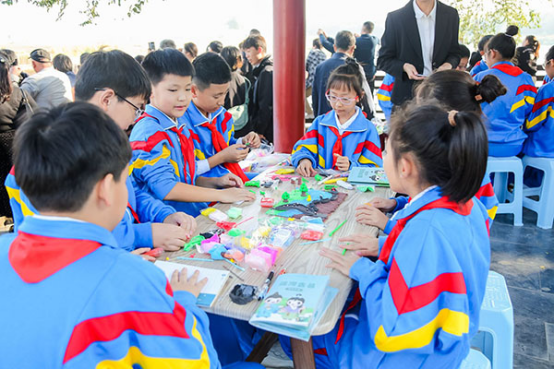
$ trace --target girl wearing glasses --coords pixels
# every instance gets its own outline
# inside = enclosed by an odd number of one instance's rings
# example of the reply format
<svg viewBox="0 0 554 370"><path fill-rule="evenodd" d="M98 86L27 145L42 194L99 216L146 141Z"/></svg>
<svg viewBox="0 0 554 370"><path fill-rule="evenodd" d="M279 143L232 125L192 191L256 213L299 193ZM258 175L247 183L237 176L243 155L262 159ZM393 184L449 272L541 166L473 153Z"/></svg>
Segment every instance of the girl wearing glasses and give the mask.
<svg viewBox="0 0 554 370"><path fill-rule="evenodd" d="M364 94L362 86L363 80L358 63L353 58L347 58L345 64L335 69L328 79L326 97L333 110L316 118L308 131L295 145L292 152L292 161L299 175L312 178L316 173L315 168L326 169L335 169L341 171L347 171L354 166L382 167L382 157L379 138L376 128L364 115L361 108L361 101Z"/></svg>

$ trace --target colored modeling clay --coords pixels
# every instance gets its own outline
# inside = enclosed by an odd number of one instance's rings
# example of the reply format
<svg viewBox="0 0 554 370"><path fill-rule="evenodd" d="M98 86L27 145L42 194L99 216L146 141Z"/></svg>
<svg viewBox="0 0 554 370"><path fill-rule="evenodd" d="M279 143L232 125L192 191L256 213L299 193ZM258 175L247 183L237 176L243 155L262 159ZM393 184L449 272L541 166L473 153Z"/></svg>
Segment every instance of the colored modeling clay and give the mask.
<svg viewBox="0 0 554 370"><path fill-rule="evenodd" d="M296 171L293 169L280 169L276 171L275 170L275 174L280 175L292 174Z"/></svg>
<svg viewBox="0 0 554 370"><path fill-rule="evenodd" d="M225 221L228 219L227 215L221 211L216 209L215 211L210 213L208 217L212 220L216 222L220 222Z"/></svg>
<svg viewBox="0 0 554 370"><path fill-rule="evenodd" d="M259 188L260 186L260 181L258 180L252 180L244 183L244 186L249 187L255 187Z"/></svg>
<svg viewBox="0 0 554 370"><path fill-rule="evenodd" d="M229 231L234 228L236 224L235 222L223 221L221 222L217 222L216 225L218 227L225 230L225 231Z"/></svg>
<svg viewBox="0 0 554 370"><path fill-rule="evenodd" d="M199 235L194 237L189 241L189 242L185 244L184 249L186 251L188 251L194 247L201 244L201 242L205 240L205 237L201 235Z"/></svg>
<svg viewBox="0 0 554 370"><path fill-rule="evenodd" d="M316 231L312 230L307 230L303 232L300 237L305 240L315 241L316 240L320 240L323 236L323 232Z"/></svg>
<svg viewBox="0 0 554 370"><path fill-rule="evenodd" d="M314 179L317 181L321 181L323 179L321 175L317 174L318 175L315 175Z"/></svg>
<svg viewBox="0 0 554 370"><path fill-rule="evenodd" d="M212 213L216 211L216 209L212 207L208 208L207 208L201 211L201 214L206 217L207 217Z"/></svg>
<svg viewBox="0 0 554 370"><path fill-rule="evenodd" d="M235 207L231 207L227 212L228 217L232 219L236 219L242 216L242 209L240 208Z"/></svg>
<svg viewBox="0 0 554 370"><path fill-rule="evenodd" d="M233 237L241 236L241 235L245 234L245 232L244 230L236 229L232 229L228 232L228 236L229 235Z"/></svg>
<svg viewBox="0 0 554 370"><path fill-rule="evenodd" d="M154 248L147 252L143 253L143 255L151 256L156 258L160 257L163 253L164 252L163 248L157 247L158 248Z"/></svg>
<svg viewBox="0 0 554 370"><path fill-rule="evenodd" d="M227 252L227 250L223 244L215 244L213 248L209 251L209 253L212 259L217 260L222 260L224 259L223 254Z"/></svg>
<svg viewBox="0 0 554 370"><path fill-rule="evenodd" d="M340 180L338 180L336 184L341 187L345 189L350 190L354 189L353 185L352 185L347 182Z"/></svg>
<svg viewBox="0 0 554 370"><path fill-rule="evenodd" d="M266 208L272 208L274 205L274 199L270 198L265 198L265 197L260 200L261 207Z"/></svg>

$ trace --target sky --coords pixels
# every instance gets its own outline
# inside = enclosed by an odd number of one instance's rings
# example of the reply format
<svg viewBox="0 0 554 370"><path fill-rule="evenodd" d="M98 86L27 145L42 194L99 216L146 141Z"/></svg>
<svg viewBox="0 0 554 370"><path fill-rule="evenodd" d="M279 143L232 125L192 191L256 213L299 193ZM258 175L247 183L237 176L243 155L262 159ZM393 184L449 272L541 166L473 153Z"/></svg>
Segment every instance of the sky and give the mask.
<svg viewBox="0 0 554 370"><path fill-rule="evenodd" d="M122 6L107 5L108 0L99 0L103 4L99 9L100 16L93 25L79 26L86 18L78 12L86 5L86 0L72 0L61 20L57 21L57 8L50 11L31 5L25 0L20 0L12 6L0 5L0 21L2 28L0 47L8 48L27 53L37 47L68 54L79 52L86 48L93 50L103 45L121 49L133 55L146 54L148 42L153 41L158 45L162 39L172 38L180 48L187 42L191 41L197 44L200 51L204 51L210 40L220 40L225 45L236 45L246 37L250 29L257 28L267 38L269 51L272 47L273 27L273 0L206 0L202 1L180 0L149 0L143 7L142 13L128 18L126 13L130 0L122 0ZM359 32L364 21L371 20L376 24L374 34L380 37L384 30L384 23L387 13L404 5L407 0L306 0L306 49L310 48L311 40L317 36L317 30L322 27L330 36L343 29ZM531 3L541 4L537 8L546 9L542 17L542 28L531 32L545 40L544 46L554 45L554 6L544 7L545 0L531 0ZM522 30L523 35L529 34L531 30Z"/></svg>

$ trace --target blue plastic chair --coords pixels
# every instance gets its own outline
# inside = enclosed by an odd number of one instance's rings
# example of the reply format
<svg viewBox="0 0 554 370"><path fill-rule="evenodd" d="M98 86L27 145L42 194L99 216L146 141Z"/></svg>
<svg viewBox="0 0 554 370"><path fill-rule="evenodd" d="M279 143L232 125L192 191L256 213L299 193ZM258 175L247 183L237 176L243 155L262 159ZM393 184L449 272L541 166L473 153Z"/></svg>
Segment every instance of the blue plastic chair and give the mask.
<svg viewBox="0 0 554 370"><path fill-rule="evenodd" d="M513 369L514 324L513 309L506 283L503 276L493 271L489 271L485 294L480 313L479 333L472 339L471 346L479 349L489 360L493 369Z"/></svg>
<svg viewBox="0 0 554 370"><path fill-rule="evenodd" d="M461 366L460 364L460 369L491 369L491 364L489 360L482 352L472 349L470 349L469 355L463 360Z"/></svg>
<svg viewBox="0 0 554 370"><path fill-rule="evenodd" d="M523 194L523 207L530 209L537 213L537 227L545 229L550 229L553 227L554 217L554 158L545 158L524 156L522 160L524 174L526 167L532 167L540 170L544 172L544 174L541 185L538 187L528 188L530 187L524 187ZM537 201L528 197L539 195L539 200Z"/></svg>
<svg viewBox="0 0 554 370"><path fill-rule="evenodd" d="M514 215L514 226L523 226L523 167L521 159L517 157L494 157L488 156L487 175L494 173L494 191L500 203L498 207L497 214L505 214L509 213ZM514 188L512 194L508 190L508 173L514 173ZM506 199L511 202L505 203Z"/></svg>

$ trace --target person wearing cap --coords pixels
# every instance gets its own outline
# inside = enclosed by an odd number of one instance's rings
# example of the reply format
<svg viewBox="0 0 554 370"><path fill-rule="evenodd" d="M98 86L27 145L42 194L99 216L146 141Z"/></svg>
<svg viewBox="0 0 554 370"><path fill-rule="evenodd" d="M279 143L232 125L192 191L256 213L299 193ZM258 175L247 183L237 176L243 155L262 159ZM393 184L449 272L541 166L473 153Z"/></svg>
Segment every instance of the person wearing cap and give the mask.
<svg viewBox="0 0 554 370"><path fill-rule="evenodd" d="M0 49L0 53L3 53L6 59L9 66L9 73L11 81L15 83L19 86L22 81L29 75L22 71L19 65L16 53L12 50L8 49Z"/></svg>
<svg viewBox="0 0 554 370"><path fill-rule="evenodd" d="M53 67L50 55L45 49L36 49L31 52L30 57L33 67L36 73L26 78L21 85L21 89L30 95L36 102L39 108L52 108L64 103L73 101L72 90L70 80L66 74L56 70Z"/></svg>

